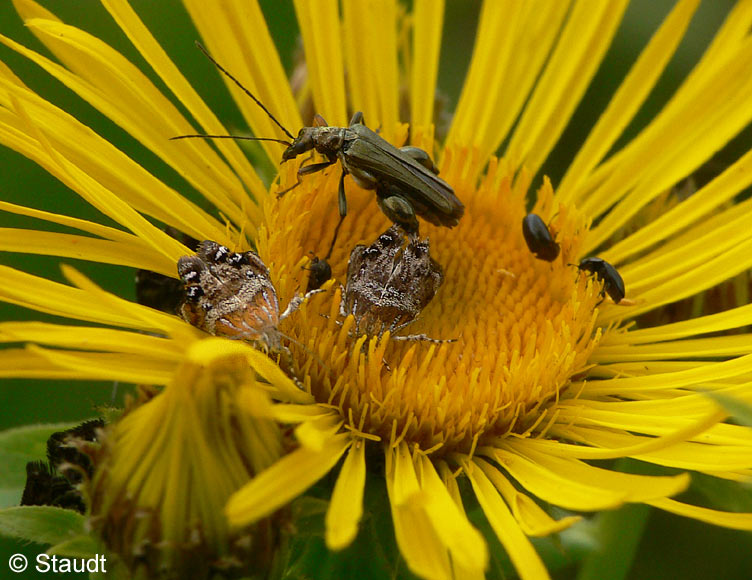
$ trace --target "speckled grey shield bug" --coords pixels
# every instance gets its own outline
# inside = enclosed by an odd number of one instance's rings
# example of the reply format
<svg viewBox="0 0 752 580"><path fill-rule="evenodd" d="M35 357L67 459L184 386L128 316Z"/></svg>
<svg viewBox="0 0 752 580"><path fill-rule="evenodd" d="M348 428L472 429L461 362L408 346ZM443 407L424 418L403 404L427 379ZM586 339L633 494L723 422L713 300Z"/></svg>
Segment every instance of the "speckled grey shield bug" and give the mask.
<svg viewBox="0 0 752 580"><path fill-rule="evenodd" d="M342 300L340 304L340 315L344 317L353 314L355 321L353 335L358 336L366 335L380 337L389 330L392 340L423 340L440 343L454 341L434 339L423 334L400 336L392 336L414 321L434 297L443 281L442 267L430 256L429 239L421 240L412 235L406 244L405 237L397 226L392 226L369 246L358 245L352 250L348 265L347 280L342 292Z"/></svg>

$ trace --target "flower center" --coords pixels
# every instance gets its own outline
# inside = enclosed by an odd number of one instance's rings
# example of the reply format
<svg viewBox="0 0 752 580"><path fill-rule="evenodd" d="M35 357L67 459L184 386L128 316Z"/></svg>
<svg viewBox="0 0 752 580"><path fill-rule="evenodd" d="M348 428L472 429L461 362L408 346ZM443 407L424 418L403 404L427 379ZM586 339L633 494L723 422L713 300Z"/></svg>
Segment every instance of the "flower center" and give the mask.
<svg viewBox="0 0 752 580"><path fill-rule="evenodd" d="M433 453L468 452L476 445L510 433L521 434L545 428L548 405L563 396L577 396L565 392L571 376L583 371L599 336L595 326L595 308L599 300L599 285L572 265L584 227L577 213L561 207L552 219L552 190L547 183L541 189L536 211L545 218L563 251L553 263L537 260L525 244L521 226L529 180L521 174L513 184L513 176L505 174L503 162L493 163L479 186L464 181L465 168L457 155L447 157L459 160L441 170L467 208L464 216L456 228L435 227L421 220L420 237L429 237L431 256L443 267L444 281L435 296L413 323L394 333L398 336L421 335L454 342L400 341L354 336L354 320L339 315L341 288L345 284L349 254L356 244L371 244L391 223L377 208L374 192L359 189L347 178L348 212L329 261L336 283L283 323L282 330L307 347L309 351L290 345L303 376L309 377L311 391L320 403L337 407L350 430L391 442L403 439ZM324 174L305 176L302 185L281 200L268 203L269 231L262 234L259 252L276 278L282 306L305 285L306 271L301 267L312 254L322 258L328 250L338 218L336 195L340 169L337 165Z"/></svg>

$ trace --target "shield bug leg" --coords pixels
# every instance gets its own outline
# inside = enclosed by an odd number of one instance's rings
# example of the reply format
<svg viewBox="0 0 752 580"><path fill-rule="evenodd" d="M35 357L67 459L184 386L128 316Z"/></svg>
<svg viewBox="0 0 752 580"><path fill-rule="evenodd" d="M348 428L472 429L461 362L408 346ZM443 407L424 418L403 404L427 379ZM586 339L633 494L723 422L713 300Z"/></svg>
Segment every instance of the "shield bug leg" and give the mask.
<svg viewBox="0 0 752 580"><path fill-rule="evenodd" d="M525 241L531 253L535 255L537 259L552 262L557 258L560 252L560 246L554 239L544 221L538 215L531 213L524 217L522 221L522 230Z"/></svg>
<svg viewBox="0 0 752 580"><path fill-rule="evenodd" d="M457 339L437 339L430 337L425 334L413 334L415 335L396 336L392 338L392 340L403 341L423 341L430 342L435 344L450 343L457 342Z"/></svg>
<svg viewBox="0 0 752 580"><path fill-rule="evenodd" d="M625 285L623 279L614 266L602 259L597 257L589 257L581 260L580 264L575 266L581 271L588 271L604 284L600 294L603 298L599 304L604 300L607 293L615 304L619 304L625 297Z"/></svg>
<svg viewBox="0 0 752 580"><path fill-rule="evenodd" d="M283 320L289 316L289 315L298 310L300 306L312 296L319 293L324 292L324 290L320 289L315 289L308 291L303 295L297 295L293 297L285 310L279 316L279 321Z"/></svg>

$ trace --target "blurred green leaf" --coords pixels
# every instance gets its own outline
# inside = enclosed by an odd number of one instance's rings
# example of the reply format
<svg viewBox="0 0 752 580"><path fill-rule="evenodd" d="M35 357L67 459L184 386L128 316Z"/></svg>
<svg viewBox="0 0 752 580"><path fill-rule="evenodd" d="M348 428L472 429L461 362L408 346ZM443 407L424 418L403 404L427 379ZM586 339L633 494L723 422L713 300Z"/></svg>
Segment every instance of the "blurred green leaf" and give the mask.
<svg viewBox="0 0 752 580"><path fill-rule="evenodd" d="M724 511L739 512L752 512L752 488L749 483L744 483L726 480L698 473L693 473L691 491L700 494L705 501L701 505Z"/></svg>
<svg viewBox="0 0 752 580"><path fill-rule="evenodd" d="M45 544L58 544L84 533L85 517L75 511L49 506L19 506L0 510L0 534L25 540Z"/></svg>
<svg viewBox="0 0 752 580"><path fill-rule="evenodd" d="M704 394L717 402L722 407L729 412L732 418L740 424L752 427L752 405L741 400L721 393L713 392L705 392Z"/></svg>
<svg viewBox="0 0 752 580"><path fill-rule="evenodd" d="M78 423L54 423L56 424L33 425L10 429L0 432L0 465L4 466L0 473L0 508L13 506L19 504L26 477L26 464L31 461L45 459L47 439L53 433L73 427Z"/></svg>
<svg viewBox="0 0 752 580"><path fill-rule="evenodd" d="M53 546L47 550L47 554L53 554L67 557L88 559L103 553L104 549L102 544L89 534L82 534L69 539Z"/></svg>

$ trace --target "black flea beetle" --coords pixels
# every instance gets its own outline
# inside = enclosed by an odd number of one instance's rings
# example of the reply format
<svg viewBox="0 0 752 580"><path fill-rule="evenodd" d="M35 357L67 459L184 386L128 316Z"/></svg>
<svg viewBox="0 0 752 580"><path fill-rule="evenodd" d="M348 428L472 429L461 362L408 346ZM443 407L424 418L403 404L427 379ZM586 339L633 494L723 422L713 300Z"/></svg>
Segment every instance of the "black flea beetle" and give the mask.
<svg viewBox="0 0 752 580"><path fill-rule="evenodd" d="M549 262L553 262L558 256L560 252L560 246L552 237L548 228L544 222L538 215L531 213L524 217L522 223L523 236L530 251L539 259Z"/></svg>
<svg viewBox="0 0 752 580"><path fill-rule="evenodd" d="M602 293L607 293L616 305L625 298L625 287L623 279L616 269L609 263L602 259L597 257L589 257L583 259L577 267L582 271L587 271L597 276L597 278L603 282L603 288Z"/></svg>
<svg viewBox="0 0 752 580"><path fill-rule="evenodd" d="M308 265L303 268L310 271L306 292L318 289L327 281L332 278L332 270L326 258L313 257Z"/></svg>

